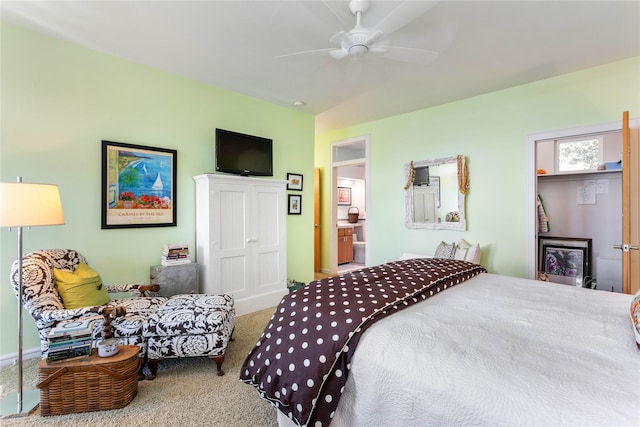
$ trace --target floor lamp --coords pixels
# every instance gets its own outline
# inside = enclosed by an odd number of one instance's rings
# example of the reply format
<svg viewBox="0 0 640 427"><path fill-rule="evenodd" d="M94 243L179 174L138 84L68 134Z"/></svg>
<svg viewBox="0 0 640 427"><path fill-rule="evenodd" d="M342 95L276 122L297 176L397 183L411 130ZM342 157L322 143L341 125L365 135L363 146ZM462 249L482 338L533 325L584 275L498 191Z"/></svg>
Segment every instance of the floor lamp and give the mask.
<svg viewBox="0 0 640 427"><path fill-rule="evenodd" d="M17 393L11 393L2 400L1 416L27 414L38 404L39 394L38 390L32 390L23 396L22 384L23 322L23 314L22 295L23 291L22 268L23 255L22 238L22 228L26 227L64 224L64 219L58 186L49 184L22 183L22 178L18 177L16 183L0 183L0 227L17 227L18 239L18 281L19 285L18 294L18 382Z"/></svg>

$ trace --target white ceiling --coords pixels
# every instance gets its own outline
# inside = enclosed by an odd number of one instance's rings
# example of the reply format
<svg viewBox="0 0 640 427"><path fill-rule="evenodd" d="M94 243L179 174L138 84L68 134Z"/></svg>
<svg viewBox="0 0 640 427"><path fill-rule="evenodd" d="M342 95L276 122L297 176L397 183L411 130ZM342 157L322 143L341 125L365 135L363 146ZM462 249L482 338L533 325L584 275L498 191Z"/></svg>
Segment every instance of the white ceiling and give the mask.
<svg viewBox="0 0 640 427"><path fill-rule="evenodd" d="M0 19L100 51L290 108L297 108L316 116L316 131L324 131L416 110L640 55L640 1L479 1L441 1L390 35L390 44L437 51L439 55L430 63L421 65L396 61L369 53L354 64L347 59L336 60L325 54L276 59L278 55L337 46L329 41L337 32L354 27L355 17L348 11L348 1L8 1L0 2ZM425 2L373 1L361 20L364 26L373 27L398 6L420 8ZM304 107L293 107L294 101L304 101Z"/></svg>

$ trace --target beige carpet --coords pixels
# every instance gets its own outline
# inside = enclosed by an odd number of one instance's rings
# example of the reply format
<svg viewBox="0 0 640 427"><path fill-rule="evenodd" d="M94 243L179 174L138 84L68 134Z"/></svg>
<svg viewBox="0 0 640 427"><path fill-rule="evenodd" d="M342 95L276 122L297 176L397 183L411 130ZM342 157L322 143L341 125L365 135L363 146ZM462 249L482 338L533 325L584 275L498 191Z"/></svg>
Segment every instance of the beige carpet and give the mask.
<svg viewBox="0 0 640 427"><path fill-rule="evenodd" d="M223 365L225 376L217 377L215 363L207 358L170 359L160 363L156 380L139 382L138 396L126 407L116 410L57 416L41 417L37 409L31 416L0 419L1 426L83 426L90 425L105 426L110 425L151 427L175 425L194 426L277 426L275 409L258 396L254 388L239 381L239 370L246 356L255 344L274 311L270 309L238 317L232 341L228 344ZM15 366L0 368L0 398L16 390L17 370ZM38 359L24 361L23 378L24 389L36 389Z"/></svg>

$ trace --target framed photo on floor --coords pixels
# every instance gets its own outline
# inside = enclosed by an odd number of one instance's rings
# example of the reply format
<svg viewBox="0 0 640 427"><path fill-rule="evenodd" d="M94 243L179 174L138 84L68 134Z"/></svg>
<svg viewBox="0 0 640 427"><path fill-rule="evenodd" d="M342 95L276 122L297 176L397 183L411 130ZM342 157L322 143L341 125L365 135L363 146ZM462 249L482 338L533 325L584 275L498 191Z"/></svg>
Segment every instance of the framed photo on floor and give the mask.
<svg viewBox="0 0 640 427"><path fill-rule="evenodd" d="M177 151L173 150L108 141L102 141L102 206L101 229L176 226Z"/></svg>
<svg viewBox="0 0 640 427"><path fill-rule="evenodd" d="M578 286L582 287L587 280L591 281L591 249L592 239L582 238L569 238L544 236L539 238L539 271L547 274L550 281L560 283Z"/></svg>

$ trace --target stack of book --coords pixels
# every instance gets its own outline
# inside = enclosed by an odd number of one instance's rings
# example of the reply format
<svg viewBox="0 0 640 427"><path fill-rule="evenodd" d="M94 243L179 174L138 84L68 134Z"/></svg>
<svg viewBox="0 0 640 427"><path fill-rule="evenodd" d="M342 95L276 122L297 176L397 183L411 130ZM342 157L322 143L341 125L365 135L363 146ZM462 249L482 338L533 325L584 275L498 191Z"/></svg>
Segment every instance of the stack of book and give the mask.
<svg viewBox="0 0 640 427"><path fill-rule="evenodd" d="M191 263L189 252L189 248L187 244L165 244L162 254L161 261L162 266L167 266L184 264Z"/></svg>
<svg viewBox="0 0 640 427"><path fill-rule="evenodd" d="M91 354L92 342L93 318L87 318L74 321L59 322L50 332L48 337L49 343L49 349L47 359L47 363L87 356Z"/></svg>

